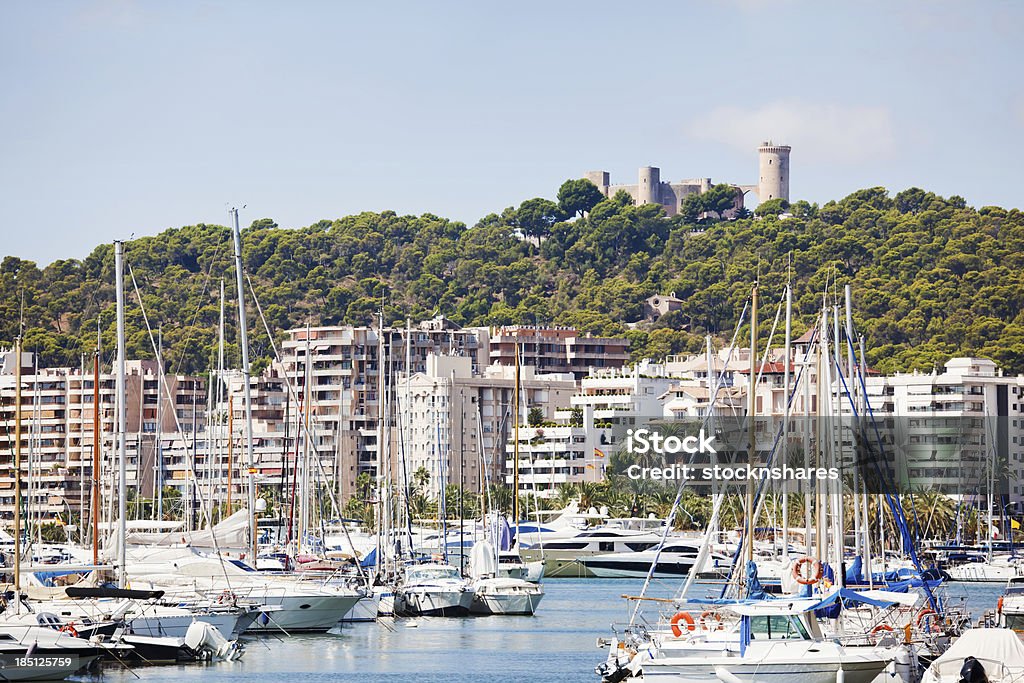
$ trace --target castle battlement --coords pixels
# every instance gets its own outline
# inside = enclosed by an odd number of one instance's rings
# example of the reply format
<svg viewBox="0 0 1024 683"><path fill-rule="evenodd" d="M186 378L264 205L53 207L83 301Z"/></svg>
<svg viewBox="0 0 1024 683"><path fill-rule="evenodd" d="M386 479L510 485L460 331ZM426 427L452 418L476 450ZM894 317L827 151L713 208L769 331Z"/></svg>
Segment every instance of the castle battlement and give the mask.
<svg viewBox="0 0 1024 683"><path fill-rule="evenodd" d="M605 197L610 197L622 190L631 196L636 204L660 204L669 216L678 214L687 195L707 192L712 186L712 178L694 178L673 182L662 182L659 167L645 166L639 169L637 184L611 184L608 171L587 171L583 177L595 184ZM789 202L789 158L791 147L787 145L775 145L770 140L759 145L759 179L756 185L738 185L744 196L748 192L754 192L758 197L759 203L780 197ZM743 207L742 201L736 208Z"/></svg>

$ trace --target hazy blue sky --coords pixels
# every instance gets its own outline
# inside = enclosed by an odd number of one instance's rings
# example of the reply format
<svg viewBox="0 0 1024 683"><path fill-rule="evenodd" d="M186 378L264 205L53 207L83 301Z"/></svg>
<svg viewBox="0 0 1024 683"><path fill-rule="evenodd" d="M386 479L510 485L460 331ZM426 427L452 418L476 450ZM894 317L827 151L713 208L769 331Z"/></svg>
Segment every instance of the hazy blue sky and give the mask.
<svg viewBox="0 0 1024 683"><path fill-rule="evenodd" d="M700 176L743 184L757 181L756 143L765 138L793 145L791 197L823 202L875 184L897 191L915 185L944 195L962 194L971 205L1021 206L1024 159L1024 2L815 2L744 0L713 2L248 2L8 1L0 4L0 193L4 242L0 252L40 261L84 256L98 243L200 222L227 223L227 203L245 204L243 223L266 216L289 228L365 210L432 213L470 222L534 196L554 197L561 182L593 168L611 171L613 182L634 182L639 165L660 165L665 181Z"/></svg>

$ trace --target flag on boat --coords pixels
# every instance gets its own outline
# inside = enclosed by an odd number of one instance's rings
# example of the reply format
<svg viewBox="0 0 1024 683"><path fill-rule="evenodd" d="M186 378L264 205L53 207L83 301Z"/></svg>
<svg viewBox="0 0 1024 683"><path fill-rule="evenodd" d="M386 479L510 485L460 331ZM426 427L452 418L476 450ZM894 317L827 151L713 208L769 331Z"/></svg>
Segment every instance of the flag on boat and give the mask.
<svg viewBox="0 0 1024 683"><path fill-rule="evenodd" d="M1017 530L1021 529L1021 525L1018 521L1010 519L1010 522L1011 528Z"/></svg>

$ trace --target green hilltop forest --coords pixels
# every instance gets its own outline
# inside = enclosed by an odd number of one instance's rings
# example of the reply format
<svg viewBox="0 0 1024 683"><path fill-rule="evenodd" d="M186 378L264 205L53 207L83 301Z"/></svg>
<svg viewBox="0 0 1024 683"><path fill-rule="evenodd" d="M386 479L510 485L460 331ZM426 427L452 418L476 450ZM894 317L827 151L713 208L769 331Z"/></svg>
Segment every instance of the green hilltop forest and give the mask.
<svg viewBox="0 0 1024 683"><path fill-rule="evenodd" d="M761 280L763 328L769 327L789 271L793 280L798 333L811 324L828 284L852 283L856 323L866 336L870 363L880 371L929 370L956 354L991 357L1010 372L1024 372L1024 214L1016 209L969 207L961 197L944 198L914 187L892 196L883 187L864 189L820 207L800 200L789 206L776 200L734 220L717 220L735 201L735 189L721 184L702 196L689 198L682 214L668 219L658 205L634 206L624 192L606 200L589 181L572 180L560 187L557 201L537 198L485 217L472 227L432 215L400 216L392 212L358 214L297 229L282 229L270 219L255 220L242 234L244 264L273 334L304 324L369 324L384 297L386 320L424 319L440 312L461 325L540 324L568 325L599 335L625 335L631 339L634 359L700 350L707 330L727 341L756 278ZM238 362L231 231L223 226L199 224L135 240L126 246L126 291L129 358L154 357L133 285L133 273L152 327L162 327L168 370L203 373L211 366L217 339L220 279L226 280L229 359ZM109 361L114 339L114 247L105 243L83 260L60 260L44 267L9 255L0 264L0 345L14 343L23 300L25 349L38 351L42 366L75 366L94 350L98 325ZM624 324L642 319L644 298L673 292L684 301L682 310L631 330ZM250 297L250 341L258 369L266 365L271 351L268 338Z"/></svg>

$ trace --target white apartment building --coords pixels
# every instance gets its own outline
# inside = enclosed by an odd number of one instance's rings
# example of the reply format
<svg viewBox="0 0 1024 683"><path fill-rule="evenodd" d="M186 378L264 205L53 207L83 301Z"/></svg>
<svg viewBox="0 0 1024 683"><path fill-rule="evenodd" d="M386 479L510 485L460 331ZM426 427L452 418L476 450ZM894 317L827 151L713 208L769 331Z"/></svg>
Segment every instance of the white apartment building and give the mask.
<svg viewBox="0 0 1024 683"><path fill-rule="evenodd" d="M425 495L437 499L442 483L458 483L470 490L480 490L482 475L489 483L503 482L504 448L512 433L515 398L515 368L506 366L488 366L479 374L473 374L469 357L429 355L424 372L415 373L407 380L399 378L396 388L399 410L398 427L392 437L396 459L393 471L401 473L404 462L409 476L422 468L430 478ZM520 367L520 398L521 424L526 424L529 410L539 408L544 421L553 421L557 410L568 407L577 384L569 373L538 374L532 366Z"/></svg>
<svg viewBox="0 0 1024 683"><path fill-rule="evenodd" d="M926 479L965 496L977 495L988 488L983 483L989 476L989 468L992 461L1006 466L1008 502L1018 502L1024 498L1024 376L1005 376L992 360L977 358L954 358L946 363L942 372L924 373L899 373L893 376L870 377L866 382L871 405L876 417L885 420L894 440L906 455L905 471L896 474L916 480Z"/></svg>
<svg viewBox="0 0 1024 683"><path fill-rule="evenodd" d="M675 381L664 373L664 367L644 362L629 369L595 371L581 381L581 388L571 399L571 409L559 411L559 426L534 428L521 425L519 444L519 494L523 495L535 491L539 497L550 498L557 494L558 487L571 483L600 481L604 479L609 456L619 447L618 441L628 428L664 415L663 397ZM514 442L506 445L506 482L512 484L514 470ZM571 425L574 410L579 423Z"/></svg>
<svg viewBox="0 0 1024 683"><path fill-rule="evenodd" d="M432 354L458 355L469 359L472 370L478 373L487 363L488 334L486 328L463 329L440 316L409 327L385 327L382 340L376 328L347 326L292 329L282 345L282 366L279 372L292 385L291 414L299 413L297 402L304 400L307 365L311 383L310 394L313 447L325 462L325 467L336 474L342 496L346 500L355 489L356 478L363 472L375 478L377 474L378 446L377 442L380 400L379 346L383 346L386 377L393 378L406 371L407 354L411 372L425 372L427 357ZM393 397L397 385L390 379L389 395Z"/></svg>

